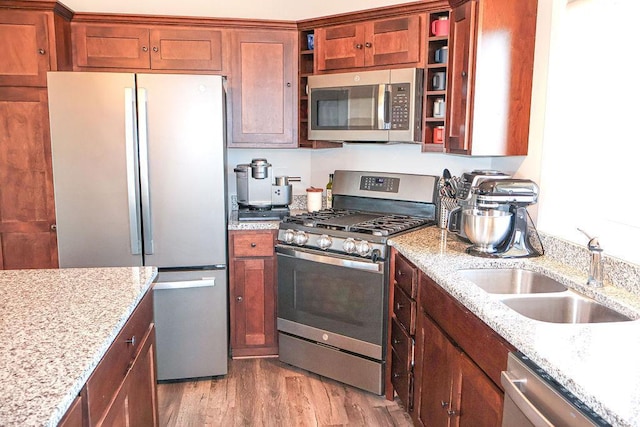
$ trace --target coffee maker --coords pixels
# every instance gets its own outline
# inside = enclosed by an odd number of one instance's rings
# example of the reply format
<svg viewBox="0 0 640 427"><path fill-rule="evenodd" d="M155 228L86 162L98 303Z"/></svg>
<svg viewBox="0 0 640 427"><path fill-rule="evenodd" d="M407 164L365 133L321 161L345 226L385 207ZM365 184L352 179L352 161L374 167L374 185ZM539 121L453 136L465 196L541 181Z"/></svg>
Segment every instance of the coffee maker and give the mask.
<svg viewBox="0 0 640 427"><path fill-rule="evenodd" d="M264 158L252 159L251 164L239 164L233 169L236 175L238 211L238 217L239 221L272 220L280 220L285 216L289 215L289 206L292 201L292 186L289 182L300 181L300 177L277 176L273 182L272 165Z"/></svg>
<svg viewBox="0 0 640 427"><path fill-rule="evenodd" d="M473 205L462 210L465 236L474 244L465 250L472 255L485 257L506 258L533 257L542 255L544 251L541 240L527 211L527 207L537 202L539 190L538 186L533 181L525 179L488 179L471 188L471 198Z"/></svg>

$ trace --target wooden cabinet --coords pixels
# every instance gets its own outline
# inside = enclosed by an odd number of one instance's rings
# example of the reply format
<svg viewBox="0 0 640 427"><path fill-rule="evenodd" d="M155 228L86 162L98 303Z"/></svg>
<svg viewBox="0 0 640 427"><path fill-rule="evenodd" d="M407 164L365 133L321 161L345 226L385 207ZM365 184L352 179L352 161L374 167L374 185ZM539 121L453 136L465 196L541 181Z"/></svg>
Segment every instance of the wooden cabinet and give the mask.
<svg viewBox="0 0 640 427"><path fill-rule="evenodd" d="M297 148L297 117L296 110L298 90L296 58L297 32L286 30L272 31L237 31L233 33L231 47L232 66L229 78L230 101L231 105L228 114L228 121L231 132L227 147Z"/></svg>
<svg viewBox="0 0 640 427"><path fill-rule="evenodd" d="M502 417L503 392L500 383L500 372L506 368L508 352L515 350L495 332L394 249L391 268L393 273L390 312L390 341L387 362L391 367L388 377L387 399L391 399L395 390L416 425L433 427L444 426L500 426ZM403 313L411 303L415 303L415 319ZM415 332L406 325L415 322Z"/></svg>
<svg viewBox="0 0 640 427"><path fill-rule="evenodd" d="M390 342L388 346L388 358L391 362L390 367L390 384L386 384L387 397L391 399L394 389L408 412L413 411L414 382L414 355L416 320L416 303L418 284L418 270L402 256L394 252L391 269L394 273L391 280L391 298L393 302L390 312Z"/></svg>
<svg viewBox="0 0 640 427"><path fill-rule="evenodd" d="M73 402L59 423L58 422L58 427L81 427L84 425L83 414L83 401L81 396L78 396Z"/></svg>
<svg viewBox="0 0 640 427"><path fill-rule="evenodd" d="M229 270L230 283L229 287L230 307L231 353L232 357L278 355L276 321L276 262L274 249L275 243L276 230L251 230L249 231L231 231L229 238L230 263Z"/></svg>
<svg viewBox="0 0 640 427"><path fill-rule="evenodd" d="M153 310L152 291L148 291L103 357L83 389L82 396L87 405L88 424L97 426L132 425L158 426L155 355L155 330L153 322Z"/></svg>
<svg viewBox="0 0 640 427"><path fill-rule="evenodd" d="M425 19L424 13L406 16L381 19L358 23L320 28L316 29L317 71L323 71L405 64L418 66L423 60L422 51L424 35Z"/></svg>
<svg viewBox="0 0 640 427"><path fill-rule="evenodd" d="M73 23L74 64L76 69L95 68L114 68L132 70L158 70L203 71L218 73L223 72L223 40L227 31L219 29L207 29L196 27L168 27L156 26L100 24Z"/></svg>
<svg viewBox="0 0 640 427"><path fill-rule="evenodd" d="M52 70L70 69L70 57L69 22L72 12L60 5L53 5L46 9L33 9L32 2L11 2L20 4L24 3L31 10L5 9L0 3L0 59L0 86L31 86L46 87L46 72Z"/></svg>
<svg viewBox="0 0 640 427"><path fill-rule="evenodd" d="M449 0L452 6L449 42L449 63L447 79L447 101L445 149L448 153L486 156L493 155L527 155L528 143L537 6L537 0L524 0L515 2L510 0L472 0L464 2Z"/></svg>

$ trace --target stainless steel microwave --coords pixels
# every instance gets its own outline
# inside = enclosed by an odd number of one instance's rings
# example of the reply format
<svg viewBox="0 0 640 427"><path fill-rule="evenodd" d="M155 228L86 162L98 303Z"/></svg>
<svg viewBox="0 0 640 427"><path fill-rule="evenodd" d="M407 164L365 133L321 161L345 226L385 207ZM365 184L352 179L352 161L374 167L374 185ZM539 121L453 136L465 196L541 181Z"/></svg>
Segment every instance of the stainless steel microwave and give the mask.
<svg viewBox="0 0 640 427"><path fill-rule="evenodd" d="M422 138L422 109L423 69L416 68L379 70L308 76L308 113L309 139L354 142L419 142Z"/></svg>

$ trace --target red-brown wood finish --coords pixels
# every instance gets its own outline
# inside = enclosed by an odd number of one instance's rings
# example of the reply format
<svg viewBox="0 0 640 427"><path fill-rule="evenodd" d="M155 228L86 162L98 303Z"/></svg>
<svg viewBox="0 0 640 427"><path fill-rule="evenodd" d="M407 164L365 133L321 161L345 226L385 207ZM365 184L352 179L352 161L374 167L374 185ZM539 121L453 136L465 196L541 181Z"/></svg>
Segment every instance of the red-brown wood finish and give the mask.
<svg viewBox="0 0 640 427"><path fill-rule="evenodd" d="M46 89L36 88L0 88L0 160L0 256L0 266L4 269L39 268L54 268L58 266L56 234L52 227L55 223L55 215L47 99Z"/></svg>
<svg viewBox="0 0 640 427"><path fill-rule="evenodd" d="M223 71L223 30L218 30L178 28L152 28L150 34L151 68L157 70L193 70L219 72Z"/></svg>
<svg viewBox="0 0 640 427"><path fill-rule="evenodd" d="M72 32L74 51L74 62L78 68L89 67L135 69L150 69L150 38L149 29L141 26L114 25L104 24L89 25L72 23Z"/></svg>
<svg viewBox="0 0 640 427"><path fill-rule="evenodd" d="M275 230L265 230L253 231L230 231L230 253L229 282L231 347L231 357L265 356L278 354L276 323L276 263L274 250L275 242Z"/></svg>
<svg viewBox="0 0 640 427"><path fill-rule="evenodd" d="M61 420L58 424L58 427L81 427L84 425L83 412L83 401L81 396L77 396Z"/></svg>
<svg viewBox="0 0 640 427"><path fill-rule="evenodd" d="M231 107L228 115L232 138L228 142L228 147L269 147L292 148L297 146L297 118L295 112L298 94L297 63L296 49L297 43L297 33L293 31L237 31L232 36L231 50L232 68L229 79Z"/></svg>
<svg viewBox="0 0 640 427"><path fill-rule="evenodd" d="M527 155L531 101L537 6L537 0L524 0L515 2L508 0L471 0L453 8L450 32L450 60L447 95L447 132L445 136L445 146L448 153L476 155Z"/></svg>

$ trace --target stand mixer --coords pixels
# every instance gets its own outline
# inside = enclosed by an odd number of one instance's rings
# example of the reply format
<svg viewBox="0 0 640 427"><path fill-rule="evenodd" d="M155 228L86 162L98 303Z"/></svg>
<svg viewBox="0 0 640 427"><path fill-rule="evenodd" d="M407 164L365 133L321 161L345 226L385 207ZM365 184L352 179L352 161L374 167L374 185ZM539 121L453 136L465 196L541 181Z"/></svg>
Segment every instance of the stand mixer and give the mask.
<svg viewBox="0 0 640 427"><path fill-rule="evenodd" d="M471 207L463 210L464 222L464 232L473 245L467 249L467 253L475 256L505 258L533 257L542 255L544 251L540 239L533 223L528 214L526 207L537 202L539 188L533 181L524 179L488 179L471 189L473 202Z"/></svg>

